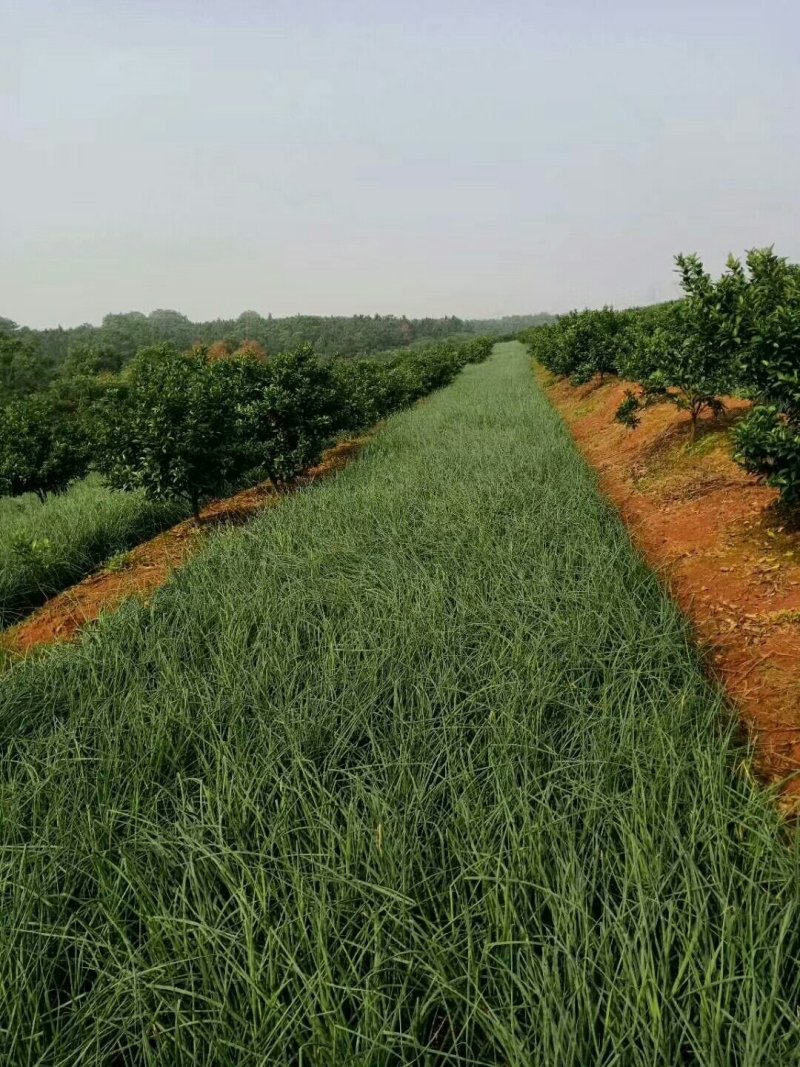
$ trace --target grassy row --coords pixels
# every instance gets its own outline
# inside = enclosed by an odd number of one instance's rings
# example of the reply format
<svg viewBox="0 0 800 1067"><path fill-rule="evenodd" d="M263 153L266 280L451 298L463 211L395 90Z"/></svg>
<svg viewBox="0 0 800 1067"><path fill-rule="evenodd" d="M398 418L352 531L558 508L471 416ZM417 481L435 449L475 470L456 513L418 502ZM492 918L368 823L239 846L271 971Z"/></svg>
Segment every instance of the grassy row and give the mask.
<svg viewBox="0 0 800 1067"><path fill-rule="evenodd" d="M0 936L0 1050L13 1065L296 1065L497 1064L745 1067L798 1063L800 908L797 842L785 837L767 799L747 782L717 693L703 680L684 622L634 551L558 418L532 383L522 346L509 344L420 407L393 418L364 457L337 478L298 494L239 532L221 535L148 606L132 603L76 645L13 667L0 688L1 911Z"/></svg>
<svg viewBox="0 0 800 1067"><path fill-rule="evenodd" d="M51 596L90 573L101 563L116 553L126 550L186 516L187 508L181 504L148 501L142 493L120 493L106 488L97 476L90 476L60 495L52 495L42 504L35 495L0 498L0 626L7 626Z"/></svg>
<svg viewBox="0 0 800 1067"><path fill-rule="evenodd" d="M59 392L18 401L6 409L4 460L0 464L9 489L45 490L52 495L41 506L33 493L0 499L0 626L6 625L94 569L97 564L190 513L180 501L191 501L195 511L203 502L268 477L288 481L319 460L325 446L338 436L357 432L451 381L466 364L485 360L493 349L490 338L472 338L401 351L385 362L335 360L328 366L309 350L281 354L270 360L244 349L221 360L203 352L181 353L167 347L143 350L127 369L127 379L77 391L82 400L65 404ZM87 478L76 488L73 480L93 469L104 476L109 486L130 491L115 494L96 478ZM30 454L40 457L29 468Z"/></svg>

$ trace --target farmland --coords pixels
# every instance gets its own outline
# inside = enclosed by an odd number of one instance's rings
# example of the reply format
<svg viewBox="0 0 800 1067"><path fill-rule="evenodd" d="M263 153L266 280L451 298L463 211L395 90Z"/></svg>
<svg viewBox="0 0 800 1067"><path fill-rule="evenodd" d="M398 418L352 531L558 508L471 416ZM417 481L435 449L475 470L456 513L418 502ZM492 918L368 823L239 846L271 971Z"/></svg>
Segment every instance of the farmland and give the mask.
<svg viewBox="0 0 800 1067"><path fill-rule="evenodd" d="M100 563L190 513L199 521L202 504L269 479L274 488L287 486L319 460L326 446L372 424L450 381L466 363L486 359L493 345L488 338L472 338L398 350L379 360L321 360L309 345L271 357L255 342L209 348L201 345L182 352L170 343L142 349L119 374L96 373L97 368L68 374L45 390L12 399L0 411L0 511L4 534L0 547L0 626L8 623L94 569Z"/></svg>
<svg viewBox="0 0 800 1067"><path fill-rule="evenodd" d="M721 693L706 677L686 622L638 554L556 413L534 382L524 346L510 342L413 409L393 415L361 458L336 478L290 496L245 528L218 536L150 602L131 601L78 642L13 666L0 687L3 921L0 925L0 1046L8 1064L502 1064L762 1065L799 1063L800 848L752 777Z"/></svg>

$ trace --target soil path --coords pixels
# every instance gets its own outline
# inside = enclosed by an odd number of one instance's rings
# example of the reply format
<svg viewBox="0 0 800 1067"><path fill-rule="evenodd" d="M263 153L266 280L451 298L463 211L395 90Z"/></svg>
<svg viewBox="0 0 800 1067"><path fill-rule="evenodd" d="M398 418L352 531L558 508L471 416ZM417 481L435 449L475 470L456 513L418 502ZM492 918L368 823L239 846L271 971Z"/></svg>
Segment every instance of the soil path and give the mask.
<svg viewBox="0 0 800 1067"><path fill-rule="evenodd" d="M784 802L793 806L800 800L800 533L789 528L776 507L777 493L757 482L732 461L729 428L749 408L747 402L731 400L722 423L706 420L695 444L690 444L688 418L667 404L649 410L633 433L612 420L628 383L614 381L577 388L540 370L540 381L566 421L580 449L599 473L602 488L618 507L635 540L651 565L661 572L684 611L693 621L702 645L709 651L718 675L738 706L754 741L757 769L771 782L784 781Z"/></svg>
<svg viewBox="0 0 800 1067"><path fill-rule="evenodd" d="M211 502L202 512L199 526L190 518L124 554L122 565L112 568L105 568L52 598L26 619L0 635L0 647L12 657L23 655L40 646L71 640L84 625L118 609L123 601L133 596L146 597L168 582L172 573L199 551L210 532L224 525L242 524L266 507L278 503L284 494L276 491L270 482L264 482L228 498ZM371 433L342 442L325 452L320 464L312 468L295 484L299 486L307 485L342 469L372 437Z"/></svg>

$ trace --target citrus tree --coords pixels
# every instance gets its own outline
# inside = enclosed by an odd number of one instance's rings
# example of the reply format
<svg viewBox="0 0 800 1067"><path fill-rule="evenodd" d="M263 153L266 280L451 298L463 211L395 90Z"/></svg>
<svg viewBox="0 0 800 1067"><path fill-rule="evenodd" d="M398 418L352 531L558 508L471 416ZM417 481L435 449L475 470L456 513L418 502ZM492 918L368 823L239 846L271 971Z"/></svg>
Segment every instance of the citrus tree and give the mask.
<svg viewBox="0 0 800 1067"><path fill-rule="evenodd" d="M606 376L617 373L620 355L626 346L630 322L627 314L606 306L597 310L574 310L562 316L554 323L533 328L525 336L536 359L551 371L561 376L568 377L576 384L586 383L597 377L601 383Z"/></svg>
<svg viewBox="0 0 800 1067"><path fill-rule="evenodd" d="M70 407L54 392L49 391L14 400L0 410L0 492L11 496L33 491L42 501L50 493L63 491L73 481L86 473L89 455L87 440L81 424Z"/></svg>
<svg viewBox="0 0 800 1067"><path fill-rule="evenodd" d="M176 498L188 502L196 519L199 515L201 503L226 491L241 473L242 455L233 435L237 398L232 376L225 372L224 363L210 361L202 350L181 354L171 345L165 344L142 350L128 368L122 380L97 403L94 433L96 465L112 487L129 490L142 489L153 499Z"/></svg>
<svg viewBox="0 0 800 1067"><path fill-rule="evenodd" d="M735 457L746 469L761 476L769 484L779 489L783 500L792 505L800 504L800 269L774 254L771 248L751 251L746 260L750 275L745 304L746 336L741 358L745 380L755 393L760 402L735 431Z"/></svg>
<svg viewBox="0 0 800 1067"><path fill-rule="evenodd" d="M668 306L668 310L637 338L635 356L628 359L626 368L634 374L639 386L639 393L629 389L616 414L617 420L632 428L639 424L642 409L657 403L668 402L690 415L691 439L695 439L699 417L706 411L719 416L725 409L723 397L732 390L740 378L739 352L739 328L742 314L745 280L741 265L737 259L729 258L727 271L716 283L707 272L698 257L679 255L676 260L685 296L682 301Z"/></svg>
<svg viewBox="0 0 800 1067"><path fill-rule="evenodd" d="M341 415L338 403L339 395L330 362L319 359L309 343L289 352L280 354L263 363L251 358L250 363L263 369L263 377L240 393L235 408L235 436L239 443L243 465L254 473L261 471L277 486L290 482L304 469L317 461L339 426Z"/></svg>

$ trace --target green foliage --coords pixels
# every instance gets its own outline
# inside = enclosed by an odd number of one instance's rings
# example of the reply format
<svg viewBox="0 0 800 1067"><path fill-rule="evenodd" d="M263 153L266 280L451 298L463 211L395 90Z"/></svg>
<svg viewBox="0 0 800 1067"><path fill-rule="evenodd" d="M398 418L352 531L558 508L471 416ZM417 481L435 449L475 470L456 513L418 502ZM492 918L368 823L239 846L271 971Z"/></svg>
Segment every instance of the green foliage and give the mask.
<svg viewBox="0 0 800 1067"><path fill-rule="evenodd" d="M75 378L95 378L100 375L116 373L120 370L123 362L118 352L108 345L93 345L79 342L70 348L66 360L59 369L58 378L68 381Z"/></svg>
<svg viewBox="0 0 800 1067"><path fill-rule="evenodd" d="M37 365L34 347L31 342L7 328L5 332L0 329L0 407L14 399L23 397L37 390L42 369ZM3 322L10 323L10 319Z"/></svg>
<svg viewBox="0 0 800 1067"><path fill-rule="evenodd" d="M143 489L152 499L179 499L188 502L197 517L202 501L219 495L236 483L242 472L242 457L233 433L238 398L225 362L210 362L202 352L181 353L167 344L143 350L131 364L122 382L110 390L97 407L95 423L95 465L112 487L127 490Z"/></svg>
<svg viewBox="0 0 800 1067"><path fill-rule="evenodd" d="M606 375L616 373L619 359L628 342L627 335L629 320L625 313L608 307L598 310L572 311L561 317L554 323L533 329L524 335L534 356L546 367L557 374L569 377L577 384L588 382L597 376L602 381Z"/></svg>
<svg viewBox="0 0 800 1067"><path fill-rule="evenodd" d="M111 573L119 573L129 568L134 559L134 554L130 551L120 552L115 553L105 561L103 571Z"/></svg>
<svg viewBox="0 0 800 1067"><path fill-rule="evenodd" d="M151 502L141 493L120 493L103 486L98 476L94 475L73 485L64 494L50 495L43 504L33 495L0 498L0 626L9 625L65 587L85 577L111 555L125 551L163 529L186 517L187 509L174 503Z"/></svg>
<svg viewBox="0 0 800 1067"><path fill-rule="evenodd" d="M43 499L48 493L62 491L74 480L86 473L88 462L88 447L83 428L73 409L53 392L33 395L13 401L0 411L0 493L15 495L32 492Z"/></svg>
<svg viewBox="0 0 800 1067"><path fill-rule="evenodd" d="M383 361L368 359L338 359L331 362L332 384L337 394L338 432L356 432L372 425L387 414L391 406L388 399L388 365Z"/></svg>
<svg viewBox="0 0 800 1067"><path fill-rule="evenodd" d="M735 458L746 468L779 489L785 502L800 503L800 267L775 254L771 247L748 251L744 265L732 255L719 279L714 280L695 254L675 257L684 295L682 300L615 314L606 308L599 311L572 312L552 324L533 329L523 335L535 357L552 371L580 382L613 368L640 388L627 390L614 418L632 429L639 425L644 409L666 401L689 414L694 439L699 418L707 411L716 416L725 411L723 396L734 391L757 401L757 408L734 430Z"/></svg>
<svg viewBox="0 0 800 1067"><path fill-rule="evenodd" d="M735 458L745 469L762 477L767 483L780 491L782 499L791 506L800 505L800 419L791 419L777 407L758 405L734 431L735 449Z"/></svg>
<svg viewBox="0 0 800 1067"><path fill-rule="evenodd" d="M496 339L491 336L479 336L467 342L464 347L465 351L465 358L467 363L474 364L483 362L489 358L492 353Z"/></svg>
<svg viewBox="0 0 800 1067"><path fill-rule="evenodd" d="M491 333L495 335L548 319L548 315L514 316L505 319L473 321L453 317L413 319L391 315L357 315L346 317L294 316L280 319L247 310L234 319L193 322L177 311L162 308L147 315L139 312L106 315L99 327L86 324L70 329L30 330L0 317L0 406L11 398L48 388L55 379L72 373L79 364L83 373L90 365L95 373L116 372L131 361L141 349L169 343L181 352L199 344L209 349L218 342L227 346L231 352L253 342L269 353L298 350L303 344L312 344L318 357L355 357L418 345Z"/></svg>
<svg viewBox="0 0 800 1067"><path fill-rule="evenodd" d="M619 405L615 413L616 420L630 429L634 429L641 423L641 418L640 413L642 409L642 403L640 398L632 389L626 389L623 401Z"/></svg>
<svg viewBox="0 0 800 1067"><path fill-rule="evenodd" d="M742 349L743 372L759 404L735 431L736 458L746 469L763 477L767 483L779 489L783 499L793 507L800 503L800 269L778 256L770 248L751 251L746 259L750 278L743 309L748 328Z"/></svg>
<svg viewBox="0 0 800 1067"><path fill-rule="evenodd" d="M635 382L645 382L658 371L662 352L670 343L670 339L681 336L685 320L682 301L673 301L642 308L629 309L623 312L627 322L626 343L620 353L618 364L619 374L625 379Z"/></svg>
<svg viewBox="0 0 800 1067"><path fill-rule="evenodd" d="M361 462L211 544L147 605L132 602L73 645L12 666L1 685L0 985L10 998L3 1016L3 1060L9 1065L197 1067L489 1067L796 1067L800 1021L800 837L740 769L747 760L719 692L707 681L680 613L643 562L552 407L531 382L524 351L511 345L424 404L392 420Z"/></svg>
<svg viewBox="0 0 800 1067"><path fill-rule="evenodd" d="M28 498L8 496L0 505L5 524L5 557L0 547L0 621L10 619L85 574L113 552L123 550L185 514L188 505L197 513L202 501L267 477L284 484L319 459L322 450L337 434L357 431L447 381L467 362L485 358L493 342L480 338L457 344L449 343L402 353L389 360L320 360L308 346L268 359L259 345L197 347L182 355L168 345L144 350L120 376L98 373L97 353L85 351L45 392L13 403L0 416L0 467L7 493L60 489L86 469L89 457L118 494L96 485L94 498L82 489L71 490L58 509L49 503L34 516ZM63 533L67 515L75 525L73 539ZM28 517L15 529L12 519L24 512ZM49 524L61 532L51 538Z"/></svg>
<svg viewBox="0 0 800 1067"><path fill-rule="evenodd" d="M337 428L338 415L336 386L330 366L315 356L311 345L303 345L298 350L276 356L264 364L257 390L240 393L237 403L234 436L246 457L240 465L239 473L264 471L274 484L280 485L292 480L304 469L318 461Z"/></svg>
<svg viewBox="0 0 800 1067"><path fill-rule="evenodd" d="M47 537L29 537L25 531L13 531L6 541L6 549L14 571L25 573L37 592L41 593L46 588L47 580L58 558L56 549L52 540Z"/></svg>
<svg viewBox="0 0 800 1067"><path fill-rule="evenodd" d="M597 375L601 381L606 375L616 373L620 350L624 342L623 338L626 322L623 314L610 307L605 307L599 310L578 313L573 325L571 343L574 349L582 354L572 373L573 380L578 384L590 381Z"/></svg>
<svg viewBox="0 0 800 1067"><path fill-rule="evenodd" d="M689 336L696 347L703 349L708 368L705 372L709 378L720 377L729 382L735 381L737 372L735 357L740 344L747 282L741 262L731 254L728 259L726 269L715 282L696 255L677 255L676 262L681 284L685 297L679 306L685 321L684 333Z"/></svg>
<svg viewBox="0 0 800 1067"><path fill-rule="evenodd" d="M425 394L450 382L464 365L483 361L490 355L494 342L492 338L479 337L465 341L448 341L395 353L390 358L379 360L335 360L332 366L334 380L339 396L340 430L356 431L370 425L394 411L403 408Z"/></svg>
<svg viewBox="0 0 800 1067"><path fill-rule="evenodd" d="M317 358L310 345L267 359L244 348L231 355L225 347L211 354L201 345L182 355L169 345L143 350L114 387L96 404L95 463L111 485L121 489L143 488L154 500L172 497L189 500L196 515L201 501L265 476L280 486L317 461L336 433L358 429L449 382L466 362L486 358L492 342L478 339L461 344L443 343L404 353L385 363L356 361L347 366Z"/></svg>
<svg viewBox="0 0 800 1067"><path fill-rule="evenodd" d="M706 411L718 416L725 410L722 397L733 389L740 377L736 361L743 279L739 262L730 258L727 272L715 283L696 256L678 256L676 260L685 296L681 302L665 306L661 314L649 317L635 334L631 353L623 363L625 373L640 384L639 397L629 390L615 417L633 429L639 422L638 412L655 403L669 402L690 415L693 440L699 417Z"/></svg>
<svg viewBox="0 0 800 1067"><path fill-rule="evenodd" d="M576 383L617 371L640 386L639 393L629 390L615 417L632 428L639 424L641 411L654 403L669 402L689 413L694 434L699 416L707 410L719 415L724 409L722 396L735 387L741 378L738 362L745 320L743 296L747 283L740 263L731 257L726 272L715 283L695 255L676 257L684 295L682 301L620 312L606 307L598 311L570 312L555 324L531 331L526 337L535 356L554 373L571 377Z"/></svg>

